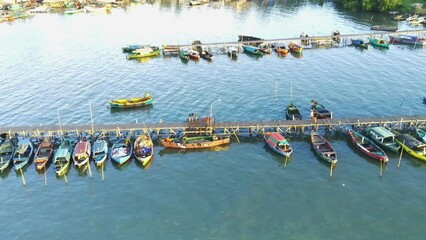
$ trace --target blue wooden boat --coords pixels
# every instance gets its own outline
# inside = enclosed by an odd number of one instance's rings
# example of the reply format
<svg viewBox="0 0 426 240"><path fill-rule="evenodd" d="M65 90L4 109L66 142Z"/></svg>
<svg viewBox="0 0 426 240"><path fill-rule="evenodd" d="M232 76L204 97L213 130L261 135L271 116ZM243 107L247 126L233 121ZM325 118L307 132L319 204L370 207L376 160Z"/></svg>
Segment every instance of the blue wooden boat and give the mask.
<svg viewBox="0 0 426 240"><path fill-rule="evenodd" d="M2 144L0 147L0 172L2 172L7 168L9 167L11 160L12 162L14 152L15 150L15 146L11 140L10 139L6 139Z"/></svg>
<svg viewBox="0 0 426 240"><path fill-rule="evenodd" d="M356 47L365 48L363 49L368 49L368 42L367 44L364 40L360 39L351 39L352 45Z"/></svg>
<svg viewBox="0 0 426 240"><path fill-rule="evenodd" d="M426 38L421 38L416 36L400 34L400 35L393 36L389 36L389 41L390 43L394 43L409 44L417 46L425 46L426 44Z"/></svg>
<svg viewBox="0 0 426 240"><path fill-rule="evenodd" d="M293 151L293 150L289 143L280 133L274 132L268 132L264 134L264 139L270 149L279 154L284 156L289 157Z"/></svg>
<svg viewBox="0 0 426 240"><path fill-rule="evenodd" d="M98 139L93 143L92 152L92 158L96 165L97 166L101 166L106 159L107 159L108 153L108 143L103 139Z"/></svg>
<svg viewBox="0 0 426 240"><path fill-rule="evenodd" d="M187 49L180 49L179 52L179 57L182 59L180 60L187 61L189 60L189 54Z"/></svg>
<svg viewBox="0 0 426 240"><path fill-rule="evenodd" d="M251 54L259 56L263 56L264 55L262 51L257 47L248 45L244 45L242 46L245 52Z"/></svg>
<svg viewBox="0 0 426 240"><path fill-rule="evenodd" d="M26 165L34 154L34 147L32 143L29 139L25 138L19 140L17 149L13 157L13 161L15 170L17 171L19 170Z"/></svg>
<svg viewBox="0 0 426 240"><path fill-rule="evenodd" d="M58 176L63 176L66 172L71 164L71 161L73 146L70 139L66 138L64 138L61 144L54 154L53 162L55 171Z"/></svg>
<svg viewBox="0 0 426 240"><path fill-rule="evenodd" d="M116 141L112 147L110 156L112 160L121 165L128 161L132 155L133 151L133 146L130 139L128 138L126 139L122 138L117 141Z"/></svg>
<svg viewBox="0 0 426 240"><path fill-rule="evenodd" d="M416 134L418 139L422 141L422 142L426 144L426 131L423 130L419 128L415 127Z"/></svg>

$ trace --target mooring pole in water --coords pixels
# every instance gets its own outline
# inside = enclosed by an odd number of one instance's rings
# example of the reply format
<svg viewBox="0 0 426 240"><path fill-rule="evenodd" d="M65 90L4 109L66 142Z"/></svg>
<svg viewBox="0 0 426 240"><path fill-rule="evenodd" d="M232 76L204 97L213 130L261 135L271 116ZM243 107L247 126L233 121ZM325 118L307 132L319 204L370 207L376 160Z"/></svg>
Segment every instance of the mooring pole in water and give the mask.
<svg viewBox="0 0 426 240"><path fill-rule="evenodd" d="M45 182L45 186L47 186L47 174L46 167L44 164L44 170ZM47 164L47 163L46 162L46 164Z"/></svg>
<svg viewBox="0 0 426 240"><path fill-rule="evenodd" d="M102 178L102 182L104 179L104 162L102 162L101 165Z"/></svg>
<svg viewBox="0 0 426 240"><path fill-rule="evenodd" d="M286 156L285 164L285 168L286 168L288 160L288 157Z"/></svg>
<svg viewBox="0 0 426 240"><path fill-rule="evenodd" d="M401 146L401 152L397 167L398 169L400 167L400 163L401 161L404 149L403 146ZM405 145L405 140L404 140L402 145L404 145Z"/></svg>
<svg viewBox="0 0 426 240"><path fill-rule="evenodd" d="M240 141L235 131L234 130L234 135L236 139L238 142L239 144L240 142Z"/></svg>
<svg viewBox="0 0 426 240"><path fill-rule="evenodd" d="M382 177L383 171L383 165L382 167L383 163L382 162L384 161L380 161L380 177Z"/></svg>
<svg viewBox="0 0 426 240"><path fill-rule="evenodd" d="M88 164L89 174L92 179L92 173L90 163L90 159L87 164Z"/></svg>
<svg viewBox="0 0 426 240"><path fill-rule="evenodd" d="M22 179L23 185L26 186L26 183L23 171L22 172L22 168L20 168L20 171Z"/></svg>
<svg viewBox="0 0 426 240"><path fill-rule="evenodd" d="M331 163L330 166L330 175L328 176L332 177L333 173L333 169L334 163Z"/></svg>

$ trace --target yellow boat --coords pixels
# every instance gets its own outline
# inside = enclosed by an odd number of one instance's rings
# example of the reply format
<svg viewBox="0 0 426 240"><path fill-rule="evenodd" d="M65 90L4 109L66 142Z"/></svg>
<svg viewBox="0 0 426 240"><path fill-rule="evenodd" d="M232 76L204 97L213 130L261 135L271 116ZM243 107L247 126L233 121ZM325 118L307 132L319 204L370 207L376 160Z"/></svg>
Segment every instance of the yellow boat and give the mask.
<svg viewBox="0 0 426 240"><path fill-rule="evenodd" d="M152 104L153 99L150 95L149 93L146 93L145 97L136 98L124 99L117 99L109 101L111 108L132 108L141 107Z"/></svg>
<svg viewBox="0 0 426 240"><path fill-rule="evenodd" d="M401 134L395 139L397 143L401 145L404 151L413 156L421 160L426 161L426 144L423 143L419 141L410 135L406 134Z"/></svg>

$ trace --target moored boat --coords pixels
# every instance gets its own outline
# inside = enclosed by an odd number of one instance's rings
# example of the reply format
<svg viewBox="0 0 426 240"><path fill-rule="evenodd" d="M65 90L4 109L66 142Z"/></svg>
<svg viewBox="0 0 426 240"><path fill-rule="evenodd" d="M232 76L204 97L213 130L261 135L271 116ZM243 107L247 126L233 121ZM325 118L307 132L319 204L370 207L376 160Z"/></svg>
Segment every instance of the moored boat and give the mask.
<svg viewBox="0 0 426 240"><path fill-rule="evenodd" d="M426 44L426 38L422 38L415 36L411 35L407 35L399 34L401 35L389 36L389 41L390 43L394 43L409 44L419 46L425 46Z"/></svg>
<svg viewBox="0 0 426 240"><path fill-rule="evenodd" d="M13 158L14 166L15 170L17 171L26 165L30 160L34 153L34 147L32 143L29 139L25 138L23 139L19 139L18 143L18 147L17 147Z"/></svg>
<svg viewBox="0 0 426 240"><path fill-rule="evenodd" d="M145 47L137 49L133 51L127 57L127 59L131 60L132 59L136 59L149 57L158 56L160 55L160 50L158 47L152 46L147 46L149 47Z"/></svg>
<svg viewBox="0 0 426 240"><path fill-rule="evenodd" d="M199 136L194 136L190 137L184 136L176 138L171 138L161 139L160 141L163 146L167 148L174 148L193 149L197 149L213 147L231 143L230 142L230 138L218 135L203 135Z"/></svg>
<svg viewBox="0 0 426 240"><path fill-rule="evenodd" d="M209 0L194 0L190 1L188 5L191 6L193 6L205 4L209 2Z"/></svg>
<svg viewBox="0 0 426 240"><path fill-rule="evenodd" d="M262 43L263 43L264 39L257 37L245 35L238 35L238 41L241 42L249 42L244 44L247 45L254 45L256 46Z"/></svg>
<svg viewBox="0 0 426 240"><path fill-rule="evenodd" d="M373 38L374 39L370 39L370 43L374 46L375 46L388 49L389 47L389 45L387 41L383 39L379 39Z"/></svg>
<svg viewBox="0 0 426 240"><path fill-rule="evenodd" d="M146 45L134 44L129 44L131 45L127 45L123 47L122 46L122 51L126 53L132 53L132 52L137 50L138 49L150 47L150 45Z"/></svg>
<svg viewBox="0 0 426 240"><path fill-rule="evenodd" d="M299 110L295 104L291 103L290 102L286 109L286 119L289 120L301 120L302 118L302 116Z"/></svg>
<svg viewBox="0 0 426 240"><path fill-rule="evenodd" d="M152 96L148 93L147 94L146 92L145 97L134 98L126 99L117 99L109 101L111 109L112 108L134 108L141 107L152 104L153 100Z"/></svg>
<svg viewBox="0 0 426 240"><path fill-rule="evenodd" d="M377 25L374 25L373 27L372 25L370 29L372 30L383 31L391 31L393 32L398 30L398 27L392 27Z"/></svg>
<svg viewBox="0 0 426 240"><path fill-rule="evenodd" d="M274 46L274 50L281 56L285 56L289 53L289 49L286 48L284 44L277 44L275 45Z"/></svg>
<svg viewBox="0 0 426 240"><path fill-rule="evenodd" d="M144 166L145 166L150 162L153 157L154 151L154 146L151 138L149 134L147 133L141 135L135 140L134 147L134 155L137 160Z"/></svg>
<svg viewBox="0 0 426 240"><path fill-rule="evenodd" d="M303 47L300 46L294 43L289 43L288 46L289 50L293 53L301 54L303 50Z"/></svg>
<svg viewBox="0 0 426 240"><path fill-rule="evenodd" d="M259 46L259 50L265 54L272 54L272 49L269 44L260 44Z"/></svg>
<svg viewBox="0 0 426 240"><path fill-rule="evenodd" d="M259 56L263 56L263 52L261 52L259 48L254 46L246 45L244 45L242 46L245 52L251 54Z"/></svg>
<svg viewBox="0 0 426 240"><path fill-rule="evenodd" d="M198 61L200 58L200 54L196 51L192 49L188 51L189 58L194 59L192 60Z"/></svg>
<svg viewBox="0 0 426 240"><path fill-rule="evenodd" d="M415 129L416 133L418 139L422 141L424 143L426 143L426 131L425 131L421 129L416 127Z"/></svg>
<svg viewBox="0 0 426 240"><path fill-rule="evenodd" d="M200 54L200 57L208 61L213 61L214 58L210 51L208 49L204 48Z"/></svg>
<svg viewBox="0 0 426 240"><path fill-rule="evenodd" d="M96 165L96 166L100 166L104 163L107 158L108 154L108 143L103 139L98 139L93 143L92 152L92 158Z"/></svg>
<svg viewBox="0 0 426 240"><path fill-rule="evenodd" d="M316 131L312 130L311 133L311 140L312 146L316 154L323 160L332 164L336 164L338 160L337 159L337 155L334 149L331 144L327 141L327 139L316 132Z"/></svg>
<svg viewBox="0 0 426 240"><path fill-rule="evenodd" d="M351 39L351 42L353 46L362 48L367 49L368 49L368 45L369 47L368 43L361 39Z"/></svg>
<svg viewBox="0 0 426 240"><path fill-rule="evenodd" d="M389 160L388 157L384 151L377 145L371 140L360 133L355 131L351 129L348 129L348 131L351 141L355 146L358 149L364 154L372 158L385 163Z"/></svg>
<svg viewBox="0 0 426 240"><path fill-rule="evenodd" d="M79 8L69 8L65 10L64 13L67 14L74 14L81 13L85 11L83 8L77 9Z"/></svg>
<svg viewBox="0 0 426 240"><path fill-rule="evenodd" d="M73 157L74 166L78 167L76 168L82 168L80 167L84 166L89 163L90 158L91 154L91 145L89 141L87 139L83 138L80 142L77 143L74 149L72 157Z"/></svg>
<svg viewBox="0 0 426 240"><path fill-rule="evenodd" d="M8 168L13 158L14 152L16 147L15 146L11 139L7 139L1 144L0 149L0 172L2 172L7 168Z"/></svg>
<svg viewBox="0 0 426 240"><path fill-rule="evenodd" d="M288 157L292 154L293 150L289 143L280 133L274 132L266 132L264 135L264 139L268 146L275 152L281 155Z"/></svg>
<svg viewBox="0 0 426 240"><path fill-rule="evenodd" d="M45 137L37 149L36 154L35 152L34 162L36 166L36 170L39 171L43 170L52 157L54 152L53 143L52 144L50 137Z"/></svg>
<svg viewBox="0 0 426 240"><path fill-rule="evenodd" d="M374 142L382 148L382 149L387 150L394 152L398 152L400 148L400 145L396 143L395 138L395 134L383 127L379 126L378 127L374 127L370 128L367 129L367 136Z"/></svg>
<svg viewBox="0 0 426 240"><path fill-rule="evenodd" d="M238 49L234 47L228 47L227 50L228 57L229 56L233 58L237 58L238 56Z"/></svg>
<svg viewBox="0 0 426 240"><path fill-rule="evenodd" d="M121 138L114 143L111 149L111 151L110 158L118 164L121 165L128 161L132 155L133 151L133 146L130 139L128 137L127 139Z"/></svg>
<svg viewBox="0 0 426 240"><path fill-rule="evenodd" d="M179 55L179 46L175 45L163 45L162 50L163 56L170 56L175 55L175 56Z"/></svg>
<svg viewBox="0 0 426 240"><path fill-rule="evenodd" d="M321 104L314 100L312 100L311 103L312 103L311 108L311 118L321 119L332 118L332 113L326 108Z"/></svg>
<svg viewBox="0 0 426 240"><path fill-rule="evenodd" d="M426 161L426 144L418 140L412 136L408 134L402 134L396 137L396 141L402 146L403 150L414 157L418 158L418 159Z"/></svg>
<svg viewBox="0 0 426 240"><path fill-rule="evenodd" d="M71 142L68 138L64 138L61 144L54 154L53 162L55 171L58 176L63 176L66 172L71 164L72 150L73 147Z"/></svg>
<svg viewBox="0 0 426 240"><path fill-rule="evenodd" d="M179 52L179 56L182 60L187 61L189 60L189 57L188 50L184 49L180 49Z"/></svg>

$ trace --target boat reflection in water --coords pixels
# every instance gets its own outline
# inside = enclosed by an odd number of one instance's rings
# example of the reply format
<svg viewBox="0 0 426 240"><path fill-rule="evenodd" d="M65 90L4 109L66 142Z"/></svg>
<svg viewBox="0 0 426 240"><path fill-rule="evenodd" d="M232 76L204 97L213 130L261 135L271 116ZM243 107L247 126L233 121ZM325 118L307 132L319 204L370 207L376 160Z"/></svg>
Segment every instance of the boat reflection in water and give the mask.
<svg viewBox="0 0 426 240"><path fill-rule="evenodd" d="M146 166L143 166L141 162L139 161L135 161L136 166L142 169L147 170L152 167L154 160L155 162L155 157L153 156L155 156L154 154L149 162L148 162Z"/></svg>
<svg viewBox="0 0 426 240"><path fill-rule="evenodd" d="M111 113L131 112L144 111L148 111L152 109L153 107L153 105L151 104L140 107L132 108L112 108L109 106L106 107L109 108Z"/></svg>
<svg viewBox="0 0 426 240"><path fill-rule="evenodd" d="M291 55L295 58L300 59L304 56L302 55L304 54L300 53L291 52Z"/></svg>
<svg viewBox="0 0 426 240"><path fill-rule="evenodd" d="M163 149L159 151L159 155L161 156L169 154L174 154L181 153L183 154L197 152L213 152L226 151L228 150L230 146L228 145L224 145L226 146L217 146L208 148L196 149L185 149L167 148L163 148Z"/></svg>

